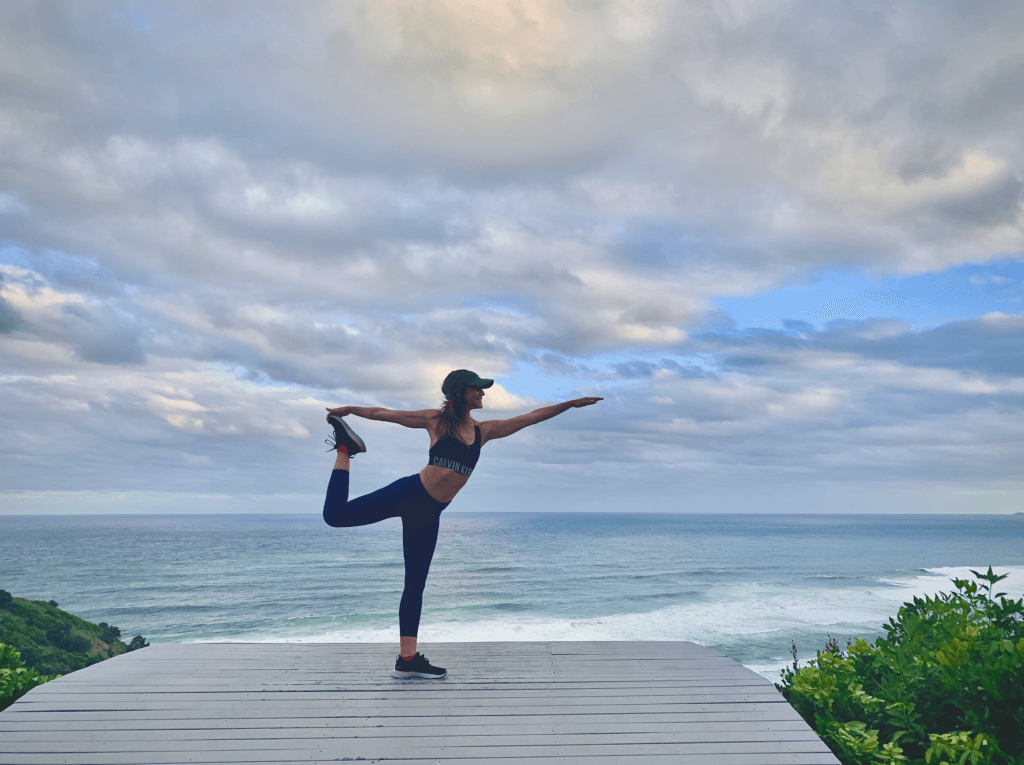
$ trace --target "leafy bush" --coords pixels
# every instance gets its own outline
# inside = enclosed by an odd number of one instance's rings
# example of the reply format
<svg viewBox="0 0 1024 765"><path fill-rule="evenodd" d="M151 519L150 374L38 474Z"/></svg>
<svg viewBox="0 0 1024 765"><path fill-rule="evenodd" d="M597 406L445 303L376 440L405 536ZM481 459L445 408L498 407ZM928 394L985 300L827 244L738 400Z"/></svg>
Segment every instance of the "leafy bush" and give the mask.
<svg viewBox="0 0 1024 765"><path fill-rule="evenodd" d="M54 646L59 647L61 642L70 634L71 627L67 623L59 622L50 627L46 632L46 638Z"/></svg>
<svg viewBox="0 0 1024 765"><path fill-rule="evenodd" d="M147 647L151 644L143 638L145 637L140 635L136 635L131 641L128 645L127 651L133 651L142 648Z"/></svg>
<svg viewBox="0 0 1024 765"><path fill-rule="evenodd" d="M92 647L92 643L86 638L78 634L71 633L72 625L65 623L57 623L51 627L46 633L46 637L52 645L62 650L74 653L87 653Z"/></svg>
<svg viewBox="0 0 1024 765"><path fill-rule="evenodd" d="M8 591L0 589L0 609L5 609L9 607L13 604L13 596Z"/></svg>
<svg viewBox="0 0 1024 765"><path fill-rule="evenodd" d="M115 626L109 625L105 622L101 622L97 625L103 630L102 637L103 642L110 643L121 638L121 630Z"/></svg>
<svg viewBox="0 0 1024 765"><path fill-rule="evenodd" d="M0 643L0 710L4 709L33 688L53 678L40 676L35 670L26 667L22 664L19 652L12 646Z"/></svg>
<svg viewBox="0 0 1024 765"><path fill-rule="evenodd" d="M793 646L794 666L783 671L779 690L845 765L896 765L1024 765L1024 600L1012 600L992 590L1005 576L995 575L990 567L985 575L972 571L976 581L953 579L956 592L915 600L902 606L897 617L884 626L886 634L871 645L860 638L848 643L845 654L832 638L807 666L799 667Z"/></svg>

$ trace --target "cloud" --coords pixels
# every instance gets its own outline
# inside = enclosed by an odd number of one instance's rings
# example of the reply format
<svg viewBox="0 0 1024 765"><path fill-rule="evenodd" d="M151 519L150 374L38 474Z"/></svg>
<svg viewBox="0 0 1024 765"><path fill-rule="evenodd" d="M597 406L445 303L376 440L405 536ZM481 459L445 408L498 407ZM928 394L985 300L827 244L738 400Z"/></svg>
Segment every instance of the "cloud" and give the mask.
<svg viewBox="0 0 1024 765"><path fill-rule="evenodd" d="M795 5L786 1L580 4L527 0L496 4L397 0L385 3L6 4L0 10L0 194L0 337L6 453L24 490L49 486L46 451L66 413L89 456L61 481L70 490L247 487L255 468L260 491L302 494L319 475L300 455L320 425L320 406L340 400L419 408L438 404L437 371L465 366L502 379L491 400L497 411L519 411L568 390L608 395L602 407L574 413L501 448L513 465L545 475L595 459L607 480L644 474L646 484L668 492L677 473L728 482L731 470L752 480L1001 479L1014 475L1004 434L1018 424L1020 316L1003 312L928 328L865 317L903 298L882 293L839 299L739 333L714 299L757 295L834 270L890 275L942 273L953 266L1018 259L1023 248L1021 5L994 1L966 10L916 1L878 8ZM384 472L400 469L406 442L384 431ZM1003 287L1008 277L979 269L962 287ZM536 369L547 386L515 388L518 367ZM654 479L637 466L644 460L670 473ZM607 453L608 438L626 438L630 449Z"/></svg>
<svg viewBox="0 0 1024 765"><path fill-rule="evenodd" d="M982 272L970 276L968 280L972 285L979 287L993 285L1000 285L1013 281L1006 277L988 272Z"/></svg>

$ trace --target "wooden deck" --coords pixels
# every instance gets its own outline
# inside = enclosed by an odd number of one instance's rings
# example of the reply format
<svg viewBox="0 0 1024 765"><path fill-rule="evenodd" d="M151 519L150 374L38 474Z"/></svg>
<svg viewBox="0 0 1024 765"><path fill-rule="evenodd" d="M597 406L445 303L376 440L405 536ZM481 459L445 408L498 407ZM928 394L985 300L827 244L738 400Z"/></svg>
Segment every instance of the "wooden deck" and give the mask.
<svg viewBox="0 0 1024 765"><path fill-rule="evenodd" d="M391 644L188 644L156 645L97 664L38 687L0 714L0 764L147 765L151 763L331 763L345 761L498 765L672 764L729 765L825 765L839 762L767 680L722 655L688 642L501 642L423 644L420 650L450 673L444 680L396 680L389 675L397 651Z"/></svg>

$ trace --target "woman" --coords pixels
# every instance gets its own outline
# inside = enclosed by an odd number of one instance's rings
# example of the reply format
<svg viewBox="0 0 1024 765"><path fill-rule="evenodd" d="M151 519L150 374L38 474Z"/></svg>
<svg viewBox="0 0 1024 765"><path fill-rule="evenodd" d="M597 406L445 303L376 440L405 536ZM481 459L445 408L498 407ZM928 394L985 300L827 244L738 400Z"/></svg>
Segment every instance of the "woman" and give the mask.
<svg viewBox="0 0 1024 765"><path fill-rule="evenodd" d="M334 442L328 441L337 455L324 506L323 518L331 527L350 527L370 524L392 517L402 517L405 566L405 585L399 608L400 632L400 651L392 674L396 677L440 678L446 676L446 669L433 666L416 649L423 591L437 540L440 515L468 480L478 460L481 447L491 440L508 436L526 427L551 418L569 409L591 405L602 399L598 397L581 398L546 407L509 419L478 422L469 415L472 410L483 408L484 389L493 385L493 380L481 378L470 370L455 370L445 378L441 388L446 400L441 410L398 411L381 408L346 407L328 408L327 420L334 427ZM376 492L348 501L350 459L366 450L365 444L342 418L350 414L369 419L392 422L411 428L425 429L430 435L429 463L419 473L400 479Z"/></svg>

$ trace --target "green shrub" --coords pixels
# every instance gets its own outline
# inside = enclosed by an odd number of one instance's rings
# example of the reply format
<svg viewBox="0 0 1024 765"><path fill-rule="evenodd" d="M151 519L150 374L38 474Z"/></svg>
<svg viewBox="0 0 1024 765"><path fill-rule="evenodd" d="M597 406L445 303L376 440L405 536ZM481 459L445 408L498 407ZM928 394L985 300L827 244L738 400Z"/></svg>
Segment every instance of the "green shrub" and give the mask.
<svg viewBox="0 0 1024 765"><path fill-rule="evenodd" d="M64 651L75 653L87 653L92 647L91 641L79 634L72 633L73 625L60 622L49 628L46 633L47 640L54 646Z"/></svg>
<svg viewBox="0 0 1024 765"><path fill-rule="evenodd" d="M22 664L20 654L14 647L0 643L0 710L4 709L33 688L53 678L40 676L35 670L26 667Z"/></svg>
<svg viewBox="0 0 1024 765"><path fill-rule="evenodd" d="M0 589L0 609L5 609L10 607L13 603L13 596L7 590Z"/></svg>
<svg viewBox="0 0 1024 765"><path fill-rule="evenodd" d="M778 689L846 765L890 764L927 765L1024 765L1024 602L993 592L994 585L1006 577L995 575L990 567L985 575L972 571L976 581L953 579L956 592L906 602L884 628L887 634L871 645L860 638L848 643L845 654L832 638L807 666L798 667L795 645L793 666L784 670Z"/></svg>
<svg viewBox="0 0 1024 765"><path fill-rule="evenodd" d="M103 630L101 637L102 641L109 644L121 638L121 630L115 626L109 625L105 622L101 622L97 625Z"/></svg>

